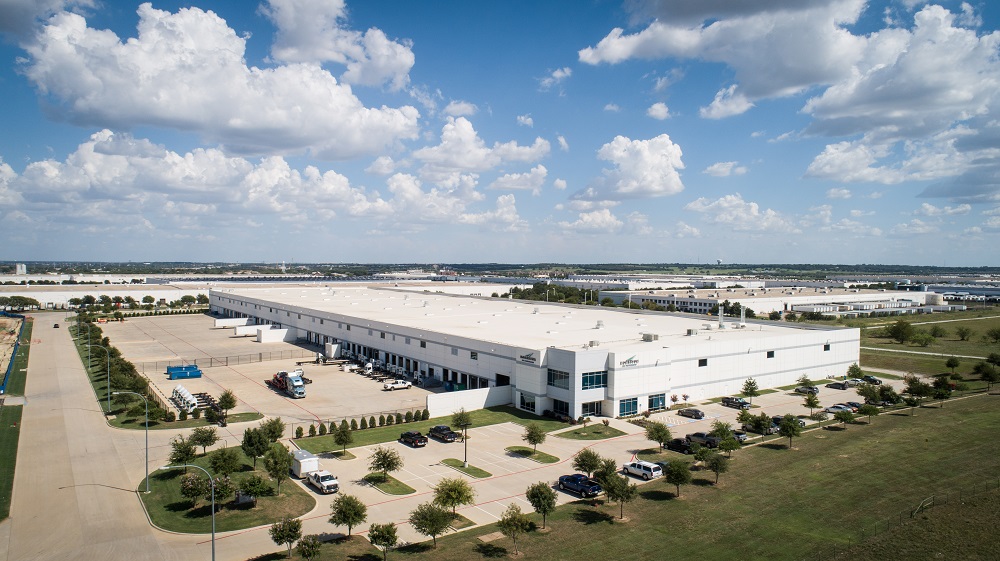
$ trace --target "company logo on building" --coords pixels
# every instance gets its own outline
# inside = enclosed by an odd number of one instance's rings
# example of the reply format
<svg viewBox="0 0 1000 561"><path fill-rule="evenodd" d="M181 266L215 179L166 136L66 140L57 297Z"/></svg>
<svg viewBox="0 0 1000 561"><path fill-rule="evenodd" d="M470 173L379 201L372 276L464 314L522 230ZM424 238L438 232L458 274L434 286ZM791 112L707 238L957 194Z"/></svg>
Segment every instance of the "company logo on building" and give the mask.
<svg viewBox="0 0 1000 561"><path fill-rule="evenodd" d="M619 367L626 367L637 366L639 362L634 355L628 359L619 362Z"/></svg>
<svg viewBox="0 0 1000 561"><path fill-rule="evenodd" d="M534 364L538 361L536 359L533 352L518 356L520 357L518 358L523 362Z"/></svg>

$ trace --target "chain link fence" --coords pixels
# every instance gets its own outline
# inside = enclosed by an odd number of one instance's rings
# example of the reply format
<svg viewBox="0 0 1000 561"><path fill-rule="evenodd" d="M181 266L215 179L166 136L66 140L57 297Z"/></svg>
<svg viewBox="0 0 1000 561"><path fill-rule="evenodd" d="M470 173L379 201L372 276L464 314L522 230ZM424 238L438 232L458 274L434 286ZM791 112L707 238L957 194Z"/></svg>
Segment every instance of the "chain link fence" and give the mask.
<svg viewBox="0 0 1000 561"><path fill-rule="evenodd" d="M302 349L291 349L287 350L264 352L230 356L220 357L206 357L191 359L177 359L165 361L141 362L136 365L140 372L144 374L148 372L155 373L165 373L168 367L175 366L195 365L203 369L207 368L232 366L270 361L296 359L308 359L315 360L317 351Z"/></svg>
<svg viewBox="0 0 1000 561"><path fill-rule="evenodd" d="M973 497L993 490L1000 489L1000 477L989 479L963 487L959 487L946 492L932 494L912 507L897 512L869 523L846 536L847 544L829 545L816 549L802 561L826 561L842 559L847 559L852 547L867 540L891 531L907 523L921 513L936 506L942 506L954 503L960 505L964 504L964 499Z"/></svg>

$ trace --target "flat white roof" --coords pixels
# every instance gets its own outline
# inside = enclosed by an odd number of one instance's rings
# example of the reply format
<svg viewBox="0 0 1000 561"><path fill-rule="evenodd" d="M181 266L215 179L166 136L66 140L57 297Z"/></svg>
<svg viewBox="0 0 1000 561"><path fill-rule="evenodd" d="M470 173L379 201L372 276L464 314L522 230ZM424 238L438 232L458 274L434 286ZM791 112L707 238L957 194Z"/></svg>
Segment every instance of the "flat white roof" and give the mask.
<svg viewBox="0 0 1000 561"><path fill-rule="evenodd" d="M771 322L749 322L745 329L736 329L738 318L725 318L728 329L718 330L718 317L676 313L662 313L589 306L577 306L495 298L481 298L428 292L422 293L390 289L333 287L323 288L281 288L239 288L214 291L212 295L254 298L286 308L295 307L363 319L351 323L358 327L379 330L395 325L436 333L528 348L562 347L567 348L579 347L595 340L603 347L619 348L641 343L642 333L657 334L660 342L669 341L669 345L702 344L710 334L714 341L759 339L762 335L789 335L804 331L838 329L829 327L787 325ZM699 336L687 336L687 329L699 330ZM253 315L254 310L233 309ZM711 324L711 332L704 329L705 324Z"/></svg>

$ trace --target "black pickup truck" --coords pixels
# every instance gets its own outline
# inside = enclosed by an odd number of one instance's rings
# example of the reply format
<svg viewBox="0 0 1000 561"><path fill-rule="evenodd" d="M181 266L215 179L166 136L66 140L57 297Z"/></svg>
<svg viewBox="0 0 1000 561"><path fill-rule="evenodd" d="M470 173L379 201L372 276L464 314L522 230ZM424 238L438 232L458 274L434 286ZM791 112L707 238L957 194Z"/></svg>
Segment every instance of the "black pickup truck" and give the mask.
<svg viewBox="0 0 1000 561"><path fill-rule="evenodd" d="M428 439L419 432L415 431L409 431L401 434L399 441L412 447L422 447L427 445Z"/></svg>
<svg viewBox="0 0 1000 561"><path fill-rule="evenodd" d="M593 497L599 495L603 490L598 483L584 474L576 474L560 476L558 482L559 489L572 491L578 494L582 497Z"/></svg>

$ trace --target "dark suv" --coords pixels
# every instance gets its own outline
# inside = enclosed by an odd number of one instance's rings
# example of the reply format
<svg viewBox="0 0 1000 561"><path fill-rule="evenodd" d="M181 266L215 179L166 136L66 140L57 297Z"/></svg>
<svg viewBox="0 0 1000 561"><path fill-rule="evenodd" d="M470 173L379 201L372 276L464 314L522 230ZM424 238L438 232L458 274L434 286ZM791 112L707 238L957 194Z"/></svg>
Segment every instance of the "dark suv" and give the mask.
<svg viewBox="0 0 1000 561"><path fill-rule="evenodd" d="M693 408L687 408L678 410L677 415L683 416L695 419L704 419L705 415L703 411Z"/></svg>
<svg viewBox="0 0 1000 561"><path fill-rule="evenodd" d="M666 443L664 447L669 450L685 454L689 454L693 453L691 445L686 439L680 438L674 438Z"/></svg>
<svg viewBox="0 0 1000 561"><path fill-rule="evenodd" d="M444 442L454 442L460 438L459 434L451 430L449 426L443 425L440 425L429 428L428 435Z"/></svg>
<svg viewBox="0 0 1000 561"><path fill-rule="evenodd" d="M692 444L698 444L710 448L717 448L721 439L703 432L695 432L697 433L686 434L686 440Z"/></svg>
<svg viewBox="0 0 1000 561"><path fill-rule="evenodd" d="M723 406L736 408L746 410L751 408L751 404L743 398L739 397L724 397L721 399L721 403Z"/></svg>
<svg viewBox="0 0 1000 561"><path fill-rule="evenodd" d="M419 432L415 431L409 431L401 434L399 441L412 447L423 447L428 443L428 439Z"/></svg>

